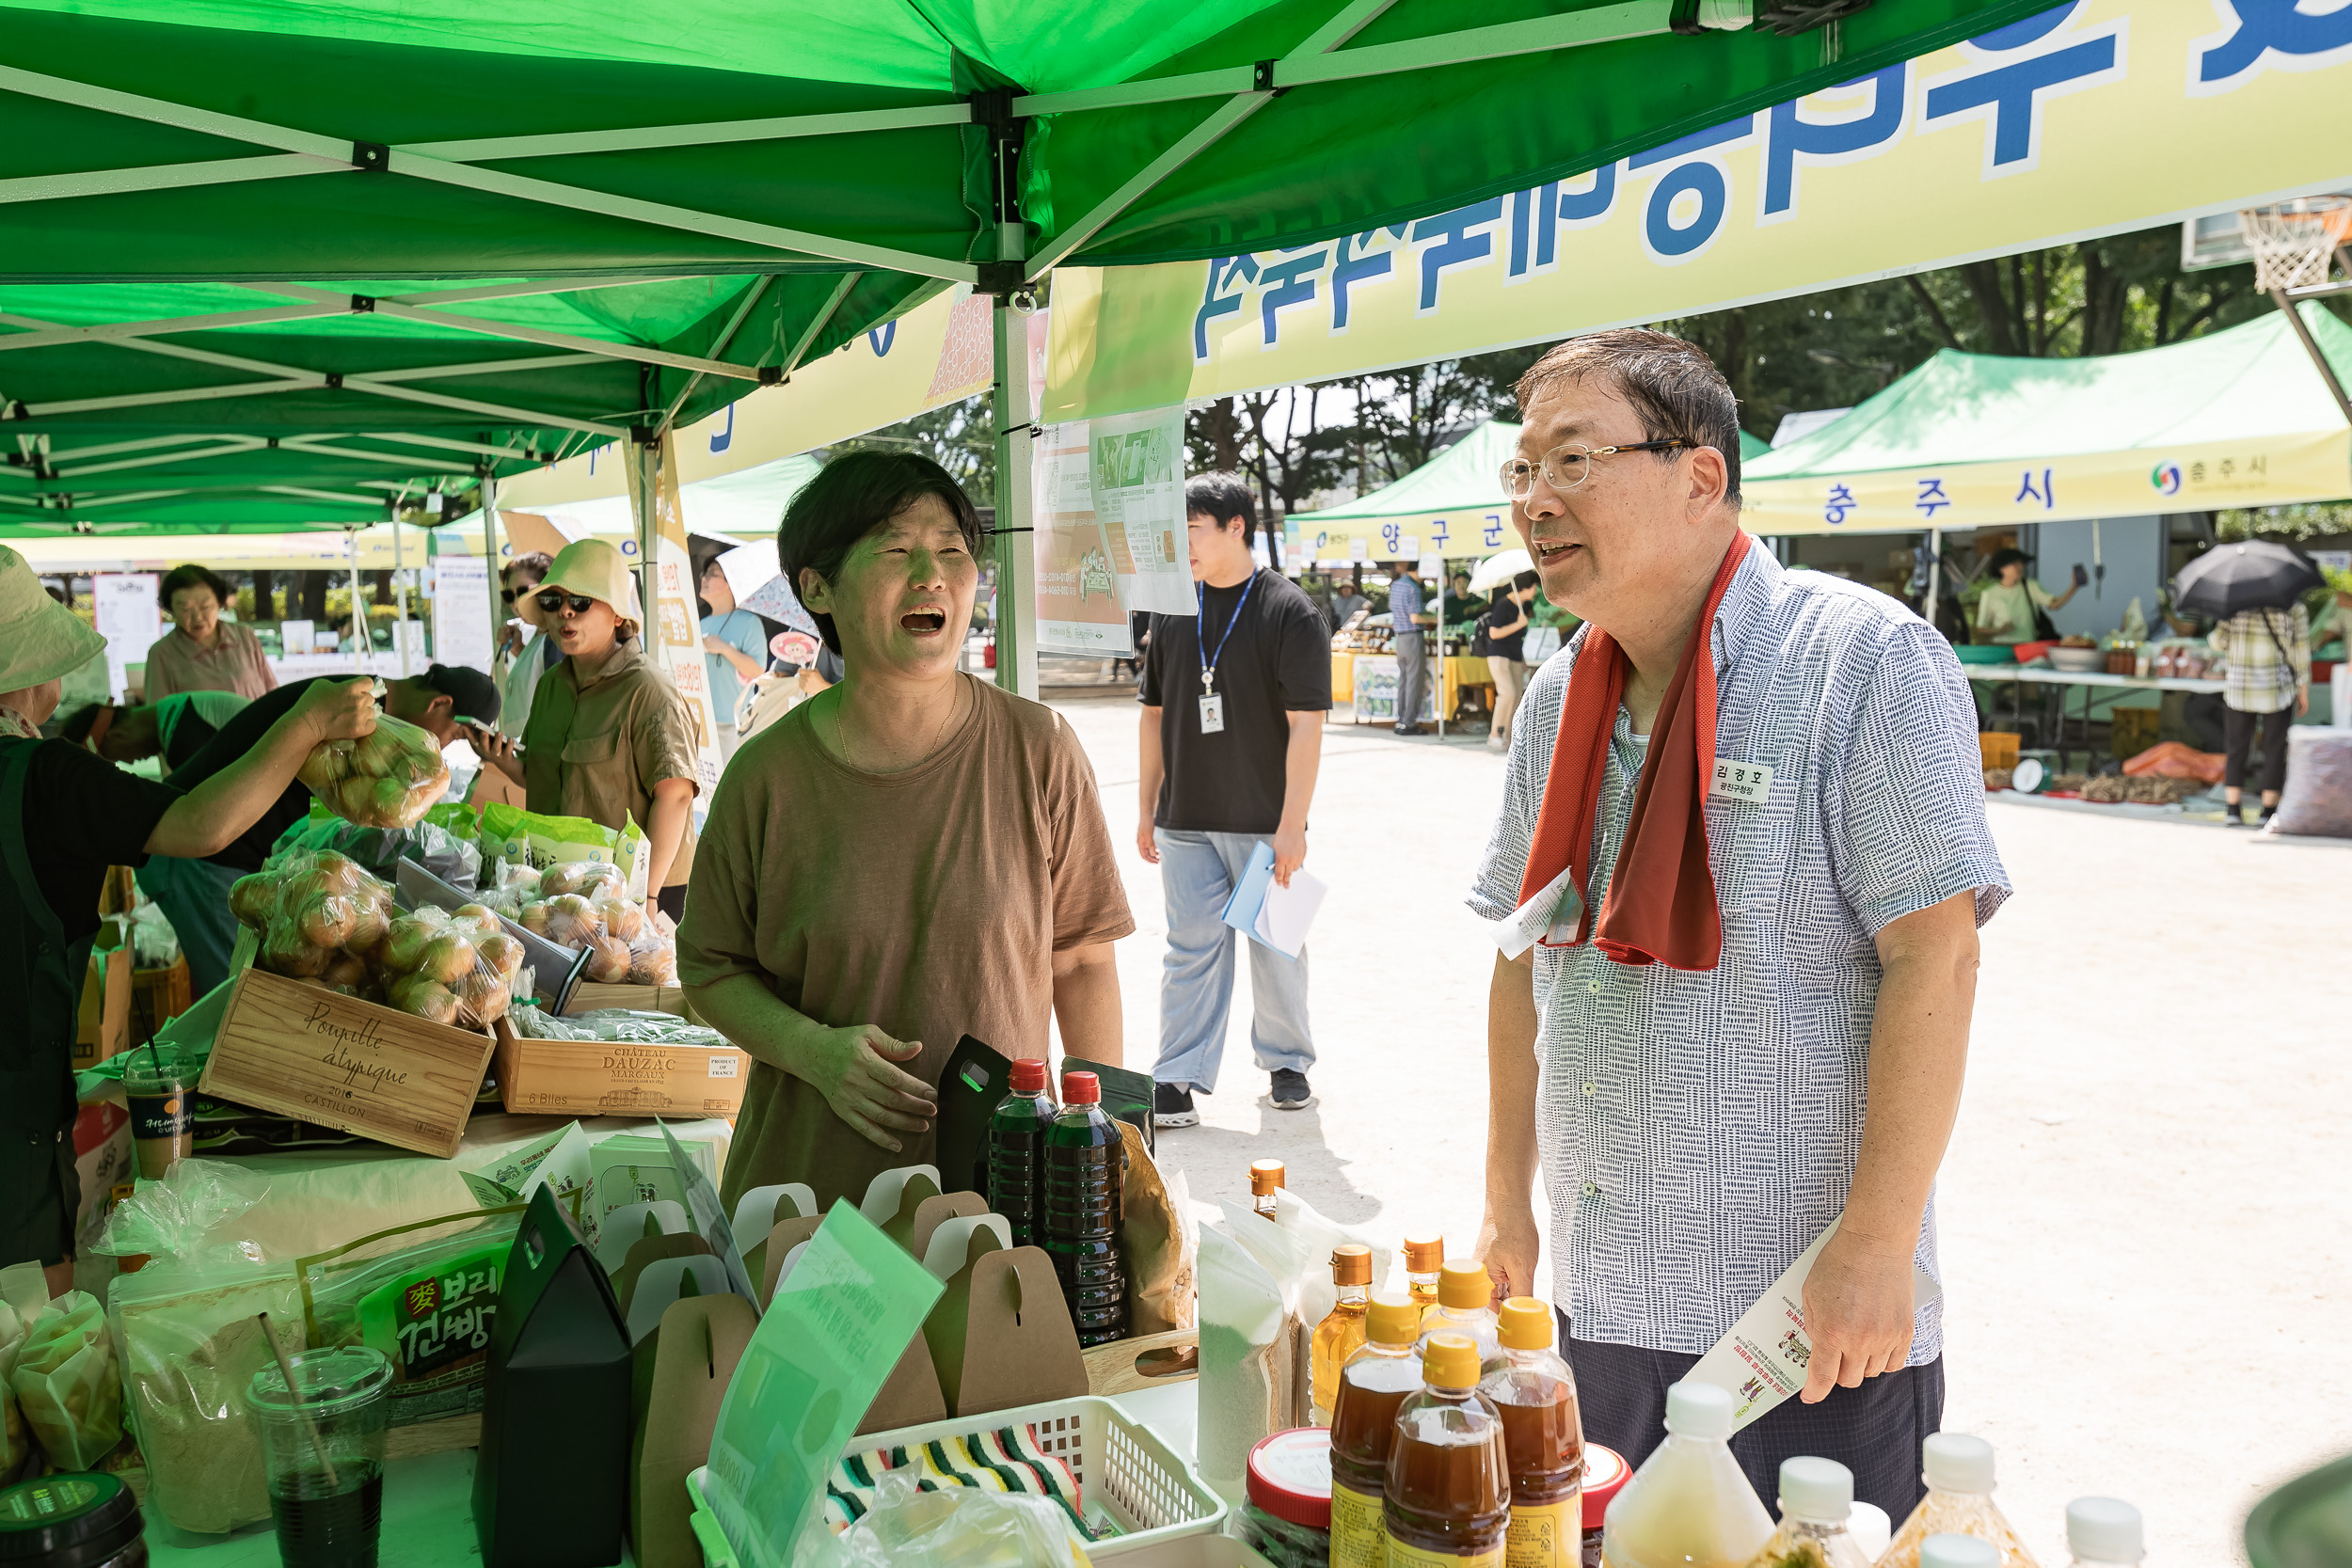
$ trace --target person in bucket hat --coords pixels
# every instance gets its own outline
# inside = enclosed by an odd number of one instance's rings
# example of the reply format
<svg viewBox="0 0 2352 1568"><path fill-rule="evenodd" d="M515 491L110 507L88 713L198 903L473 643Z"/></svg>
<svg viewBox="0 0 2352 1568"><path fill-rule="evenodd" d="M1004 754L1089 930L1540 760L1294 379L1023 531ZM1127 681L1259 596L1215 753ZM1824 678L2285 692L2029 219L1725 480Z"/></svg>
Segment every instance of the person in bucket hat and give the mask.
<svg viewBox="0 0 2352 1568"><path fill-rule="evenodd" d="M201 857L227 845L275 801L316 744L371 733L376 714L370 681L316 685L246 756L187 793L123 771L81 746L40 735L60 702L62 678L104 652L104 641L45 591L21 554L0 548L0 990L18 1020L0 1035L0 1265L35 1260L50 1268L52 1292L71 1286L71 1246L79 1189L72 1133L77 1101L69 1059L76 1033L80 983L99 924L98 898L109 866L140 866L151 853Z"/></svg>
<svg viewBox="0 0 2352 1568"><path fill-rule="evenodd" d="M632 817L645 832L649 896L675 920L682 917L694 850L691 808L701 784L697 720L671 679L644 651L639 590L618 550L602 540L574 541L556 556L532 599L541 624L565 657L540 679L519 748L513 738L478 726L469 736L486 763L524 788L529 812L584 817L617 832Z"/></svg>

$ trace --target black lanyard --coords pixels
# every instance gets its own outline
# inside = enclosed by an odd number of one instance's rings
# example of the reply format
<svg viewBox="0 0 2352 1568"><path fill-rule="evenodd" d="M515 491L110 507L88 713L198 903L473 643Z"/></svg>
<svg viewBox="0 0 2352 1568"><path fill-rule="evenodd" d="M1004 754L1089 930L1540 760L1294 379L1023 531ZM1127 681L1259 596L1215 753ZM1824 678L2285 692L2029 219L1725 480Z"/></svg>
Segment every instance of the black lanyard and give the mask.
<svg viewBox="0 0 2352 1568"><path fill-rule="evenodd" d="M1205 632L1205 584L1196 584L1199 611L1198 625L1200 629L1197 638L1203 655L1202 676L1204 693L1213 695L1216 667L1255 586L1257 572L1253 570L1213 655L1208 652Z"/></svg>

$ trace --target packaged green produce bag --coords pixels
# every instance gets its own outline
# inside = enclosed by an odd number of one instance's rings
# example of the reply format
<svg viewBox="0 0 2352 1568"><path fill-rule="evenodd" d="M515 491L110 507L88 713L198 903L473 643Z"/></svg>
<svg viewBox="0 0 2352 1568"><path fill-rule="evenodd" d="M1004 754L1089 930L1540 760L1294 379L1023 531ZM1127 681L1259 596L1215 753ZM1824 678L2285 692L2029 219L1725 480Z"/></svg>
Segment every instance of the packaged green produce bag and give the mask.
<svg viewBox="0 0 2352 1568"><path fill-rule="evenodd" d="M56 1469L90 1470L119 1443L121 1433L121 1393L119 1370L100 1302L87 1292L72 1291L56 1299L28 1330L11 1381L25 1421Z"/></svg>
<svg viewBox="0 0 2352 1568"><path fill-rule="evenodd" d="M383 1354L392 1367L389 1423L395 1427L479 1411L503 1270L524 1209L520 1203L400 1226L297 1261L306 1334L312 1349L362 1344ZM421 1238L388 1253L383 1244L405 1234Z"/></svg>

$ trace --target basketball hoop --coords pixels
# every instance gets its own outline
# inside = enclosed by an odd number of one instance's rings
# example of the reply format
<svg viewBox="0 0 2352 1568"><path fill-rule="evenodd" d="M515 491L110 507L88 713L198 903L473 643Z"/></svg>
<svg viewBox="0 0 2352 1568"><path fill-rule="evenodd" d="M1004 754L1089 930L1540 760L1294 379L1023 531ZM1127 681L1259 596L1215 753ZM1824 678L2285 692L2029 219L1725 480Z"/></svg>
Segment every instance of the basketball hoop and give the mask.
<svg viewBox="0 0 2352 1568"><path fill-rule="evenodd" d="M2241 230L2252 251L2258 288L2265 293L2283 292L2328 283L2331 258L2352 226L2352 196L2326 195L2296 198L2240 212Z"/></svg>

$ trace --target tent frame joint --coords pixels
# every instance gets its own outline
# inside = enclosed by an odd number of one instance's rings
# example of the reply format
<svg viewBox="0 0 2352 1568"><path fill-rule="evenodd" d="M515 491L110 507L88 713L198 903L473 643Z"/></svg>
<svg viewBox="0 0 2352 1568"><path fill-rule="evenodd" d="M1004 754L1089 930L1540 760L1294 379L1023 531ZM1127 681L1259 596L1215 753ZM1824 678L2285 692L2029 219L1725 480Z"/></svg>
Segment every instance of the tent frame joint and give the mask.
<svg viewBox="0 0 2352 1568"><path fill-rule="evenodd" d="M350 162L354 167L363 172L381 174L390 172L391 149L389 144L356 139L351 146Z"/></svg>

